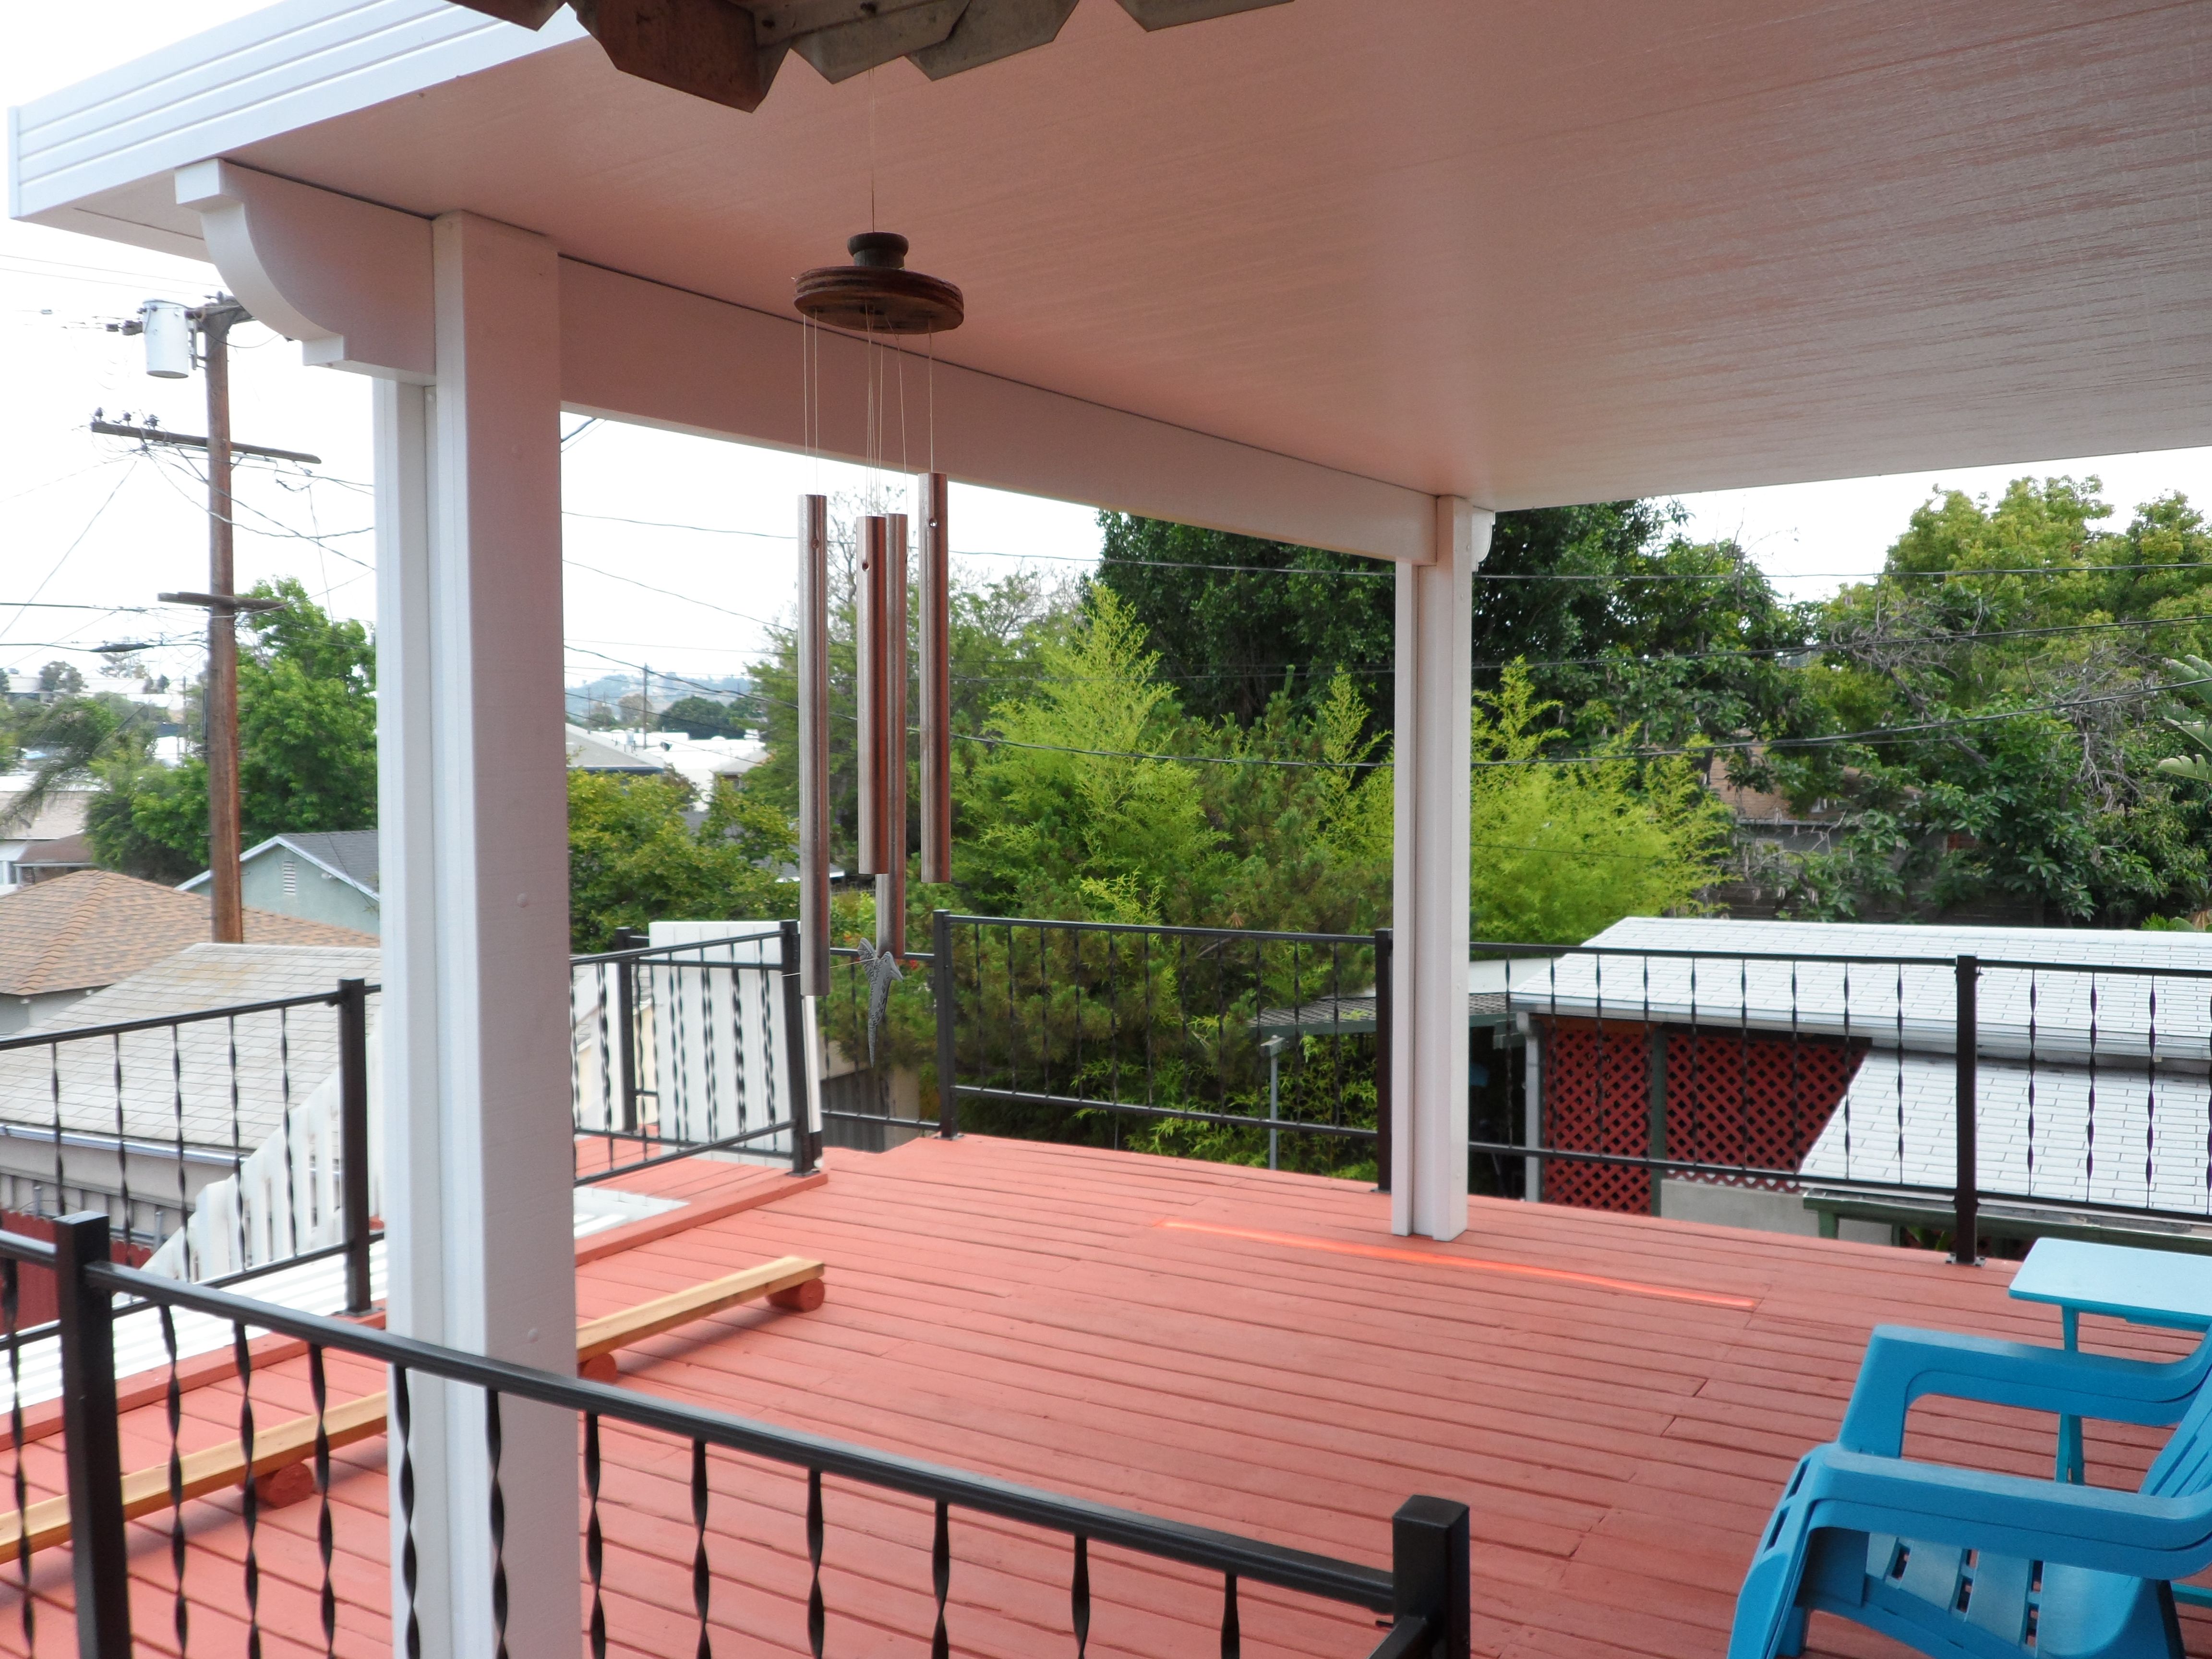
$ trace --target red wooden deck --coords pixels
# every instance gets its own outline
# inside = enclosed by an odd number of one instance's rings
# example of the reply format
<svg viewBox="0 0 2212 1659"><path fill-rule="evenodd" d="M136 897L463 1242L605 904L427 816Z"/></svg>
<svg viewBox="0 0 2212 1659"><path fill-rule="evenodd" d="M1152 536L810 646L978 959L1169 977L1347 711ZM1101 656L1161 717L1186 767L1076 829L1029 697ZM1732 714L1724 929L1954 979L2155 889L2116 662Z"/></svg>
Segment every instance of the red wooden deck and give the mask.
<svg viewBox="0 0 2212 1659"><path fill-rule="evenodd" d="M1122 1504L1383 1565L1391 1510L1418 1491L1473 1506L1475 1648L1482 1654L1717 1656L1753 1538L1794 1457L1834 1431L1869 1327L1886 1319L2055 1341L2056 1314L2007 1299L2008 1268L1956 1269L1933 1255L1565 1209L1476 1200L1469 1232L1448 1247L1389 1237L1384 1199L1343 1182L1130 1155L969 1138L873 1156L834 1152L820 1185L725 1164L677 1164L650 1173L654 1190L685 1189L714 1219L609 1250L590 1239L579 1272L580 1313L596 1316L777 1255L813 1255L829 1264L829 1302L811 1313L744 1307L623 1355L629 1385ZM611 1649L629 1655L694 1651L688 1449L610 1431L602 1504ZM715 1453L709 1531L716 1653L805 1652L803 1480L787 1470ZM832 1480L826 1483L828 1651L839 1658L927 1653L932 1612L927 1510ZM955 1512L951 1606L953 1651L995 1656L1071 1652L1066 1542ZM1159 1659L1217 1653L1218 1582L1094 1548L1092 1653ZM383 1442L347 1452L334 1494L340 1654L389 1654ZM270 1655L321 1652L313 1500L263 1513L261 1618ZM243 1652L240 1504L234 1496L187 1506L192 1654ZM2047 1474L2050 1423L1995 1409L1934 1406L1916 1412L1911 1455ZM1241 1606L1246 1653L1364 1656L1378 1636L1365 1617L1248 1586ZM173 1652L168 1517L135 1524L140 1650ZM65 1551L33 1562L39 1653L70 1652ZM187 1448L236 1433L235 1382L185 1395ZM2133 1484L2155 1437L2091 1431L2092 1479ZM256 1409L267 1416L308 1410L304 1362L295 1357L256 1371ZM158 1405L126 1419L126 1467L167 1455ZM1874 1656L1899 1650L1866 1633L1816 1621L1811 1652ZM0 1571L0 1652L24 1653L13 1565ZM2093 1322L2094 1346L2168 1353L2172 1338ZM33 1498L52 1489L58 1462L48 1440L29 1457ZM382 1382L334 1356L334 1399ZM2212 1656L2212 1622L2185 1615L2191 1654Z"/></svg>

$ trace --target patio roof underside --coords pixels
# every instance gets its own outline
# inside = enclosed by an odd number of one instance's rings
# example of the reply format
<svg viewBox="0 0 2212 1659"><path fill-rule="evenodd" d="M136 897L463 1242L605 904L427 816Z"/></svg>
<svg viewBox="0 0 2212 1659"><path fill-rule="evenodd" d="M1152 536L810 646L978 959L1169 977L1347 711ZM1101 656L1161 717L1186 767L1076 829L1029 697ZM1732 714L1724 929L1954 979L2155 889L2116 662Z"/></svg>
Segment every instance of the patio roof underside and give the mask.
<svg viewBox="0 0 2212 1659"><path fill-rule="evenodd" d="M21 112L14 212L122 240L189 250L199 225L175 204L169 169L213 155L421 216L465 208L549 235L567 257L784 316L797 270L835 259L848 233L876 222L914 238L915 264L964 287L969 322L939 346L946 361L1391 484L1499 507L2212 442L2212 311L2203 305L2202 241L2212 165L2200 70L2212 36L2207 8L2093 0L1929 9L1905 0L1650 5L1304 0L1146 35L1115 5L1083 4L1054 45L934 84L902 61L833 88L795 62L748 116L617 74L565 11L539 35L428 0L294 0Z"/></svg>
<svg viewBox="0 0 2212 1659"><path fill-rule="evenodd" d="M1891 1320L2051 1343L2055 1316L2005 1297L2008 1264L1962 1271L1936 1255L1477 1199L1468 1235L1448 1246L1384 1238L1385 1200L1356 1184L1256 1170L973 1137L873 1155L831 1152L827 1183L582 1265L579 1310L594 1317L788 1253L826 1262L830 1298L811 1313L735 1309L624 1353L627 1386L1376 1565L1388 1559L1389 1511L1417 1490L1473 1506L1474 1650L1517 1658L1717 1655L1754 1539L1796 1456L1833 1434L1871 1324ZM608 1429L601 1504L611 1652L659 1655L694 1650L690 1458L683 1444ZM710 1461L707 1542L714 1651L805 1652L805 1483L791 1472L717 1452ZM828 1480L823 1581L832 1653L921 1653L933 1620L928 1507ZM956 1512L948 1615L954 1651L1008 1659L1072 1650L1066 1541ZM1154 1656L1214 1652L1219 1583L1093 1546L1091 1653ZM389 1653L383 1441L341 1453L334 1521L341 1653ZM318 1650L316 1506L312 1500L260 1515L261 1615L276 1651ZM2047 1477L2053 1443L2048 1419L1935 1402L1916 1409L1911 1455ZM244 1536L233 1497L188 1507L193 1651L236 1649ZM1241 1603L1247 1654L1364 1654L1377 1638L1365 1618L1247 1585ZM168 1516L135 1526L136 1622L151 1637L170 1625ZM2156 1431L2090 1426L2091 1479L2133 1486L2157 1440ZM188 1449L237 1435L238 1393L229 1382L185 1395ZM255 1407L264 1423L311 1408L301 1360L256 1368ZM158 1395L125 1419L125 1466L156 1465L168 1446ZM2179 1352L2183 1337L2091 1320L2085 1346L2142 1354ZM1808 1652L1870 1658L1900 1650L1821 1620ZM57 1549L33 1565L39 1596L67 1601L70 1564ZM11 1565L0 1592L0 1653L21 1651ZM334 1401L381 1386L381 1374L334 1362ZM58 1442L40 1442L30 1458L33 1498L54 1489ZM2190 1653L2212 1656L2212 1621L2184 1610ZM682 1184L675 1164L641 1184Z"/></svg>

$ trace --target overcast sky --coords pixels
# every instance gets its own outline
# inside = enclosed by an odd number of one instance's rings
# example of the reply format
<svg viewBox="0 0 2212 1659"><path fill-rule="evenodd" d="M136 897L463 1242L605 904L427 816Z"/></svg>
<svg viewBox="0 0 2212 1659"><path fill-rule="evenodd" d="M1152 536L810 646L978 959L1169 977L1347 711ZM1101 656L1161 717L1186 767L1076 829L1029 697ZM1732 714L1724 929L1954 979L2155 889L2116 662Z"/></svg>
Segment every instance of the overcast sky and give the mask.
<svg viewBox="0 0 2212 1659"><path fill-rule="evenodd" d="M200 614L156 606L156 592L206 586L204 489L191 451L147 455L85 428L95 408L204 433L203 383L148 379L138 341L107 331L149 296L199 301L214 283L210 267L43 228L0 223L0 667L21 674L58 655L94 671L96 643L149 640L156 672L197 672ZM866 473L763 450L601 422L575 435L564 460L569 677L579 681L644 662L678 675L738 672L793 597L793 502L801 489L865 489ZM368 383L359 376L301 368L296 347L252 325L235 337L233 430L239 441L318 454L314 468L246 466L240 476L239 583L292 574L341 615L372 617ZM1686 496L1696 538L1738 537L1795 597L1815 597L1875 570L1913 507L1936 485L1992 493L2021 473L2097 474L2120 514L2170 489L2212 500L2212 450L2087 460L2024 457L2014 465ZM82 0L70 7L11 7L9 52L0 55L0 104L15 104L254 8L249 0L204 0L189 7L145 0ZM1098 549L1094 514L1080 507L955 487L956 550L1050 560L1071 571ZM1012 568L1011 558L976 556L976 569Z"/></svg>

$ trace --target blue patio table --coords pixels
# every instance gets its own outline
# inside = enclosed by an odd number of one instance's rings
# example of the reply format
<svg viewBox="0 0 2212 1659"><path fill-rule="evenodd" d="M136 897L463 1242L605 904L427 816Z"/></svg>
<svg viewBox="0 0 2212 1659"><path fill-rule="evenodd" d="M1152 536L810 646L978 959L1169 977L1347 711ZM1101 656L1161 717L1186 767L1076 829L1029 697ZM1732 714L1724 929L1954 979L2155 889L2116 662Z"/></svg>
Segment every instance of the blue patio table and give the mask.
<svg viewBox="0 0 2212 1659"><path fill-rule="evenodd" d="M2061 1311L2063 1346L2077 1349L2079 1316L2083 1311L2121 1318L2135 1324L2200 1331L2212 1329L2212 1260L2194 1255L2044 1237L2035 1242L2009 1287L2013 1297L2057 1305ZM2059 1426L2057 1478L2076 1484L2085 1481L2081 1420L2063 1415ZM2177 1585L2176 1595L2201 1603L2212 1603L2212 1594Z"/></svg>

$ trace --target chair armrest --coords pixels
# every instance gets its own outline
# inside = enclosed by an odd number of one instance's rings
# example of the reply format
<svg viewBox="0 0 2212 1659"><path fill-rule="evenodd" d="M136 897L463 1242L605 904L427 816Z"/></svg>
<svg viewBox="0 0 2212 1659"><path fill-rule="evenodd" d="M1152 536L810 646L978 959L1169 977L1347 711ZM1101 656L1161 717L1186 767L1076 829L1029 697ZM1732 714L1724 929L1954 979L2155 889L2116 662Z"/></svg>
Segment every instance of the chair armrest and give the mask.
<svg viewBox="0 0 2212 1659"><path fill-rule="evenodd" d="M1837 1443L1850 1453L1899 1457L1907 1411L1915 1400L1935 1395L2075 1416L2149 1425L2170 1425L2184 1416L2212 1367L2212 1335L2183 1359L2164 1362L2137 1360L1939 1331L1881 1325L1872 1334Z"/></svg>
<svg viewBox="0 0 2212 1659"><path fill-rule="evenodd" d="M2156 1580L2181 1578L2212 1565L2212 1494L2176 1498L1849 1453L1831 1446L1812 1453L1801 1494L1809 1503L1807 1526L1881 1534Z"/></svg>

